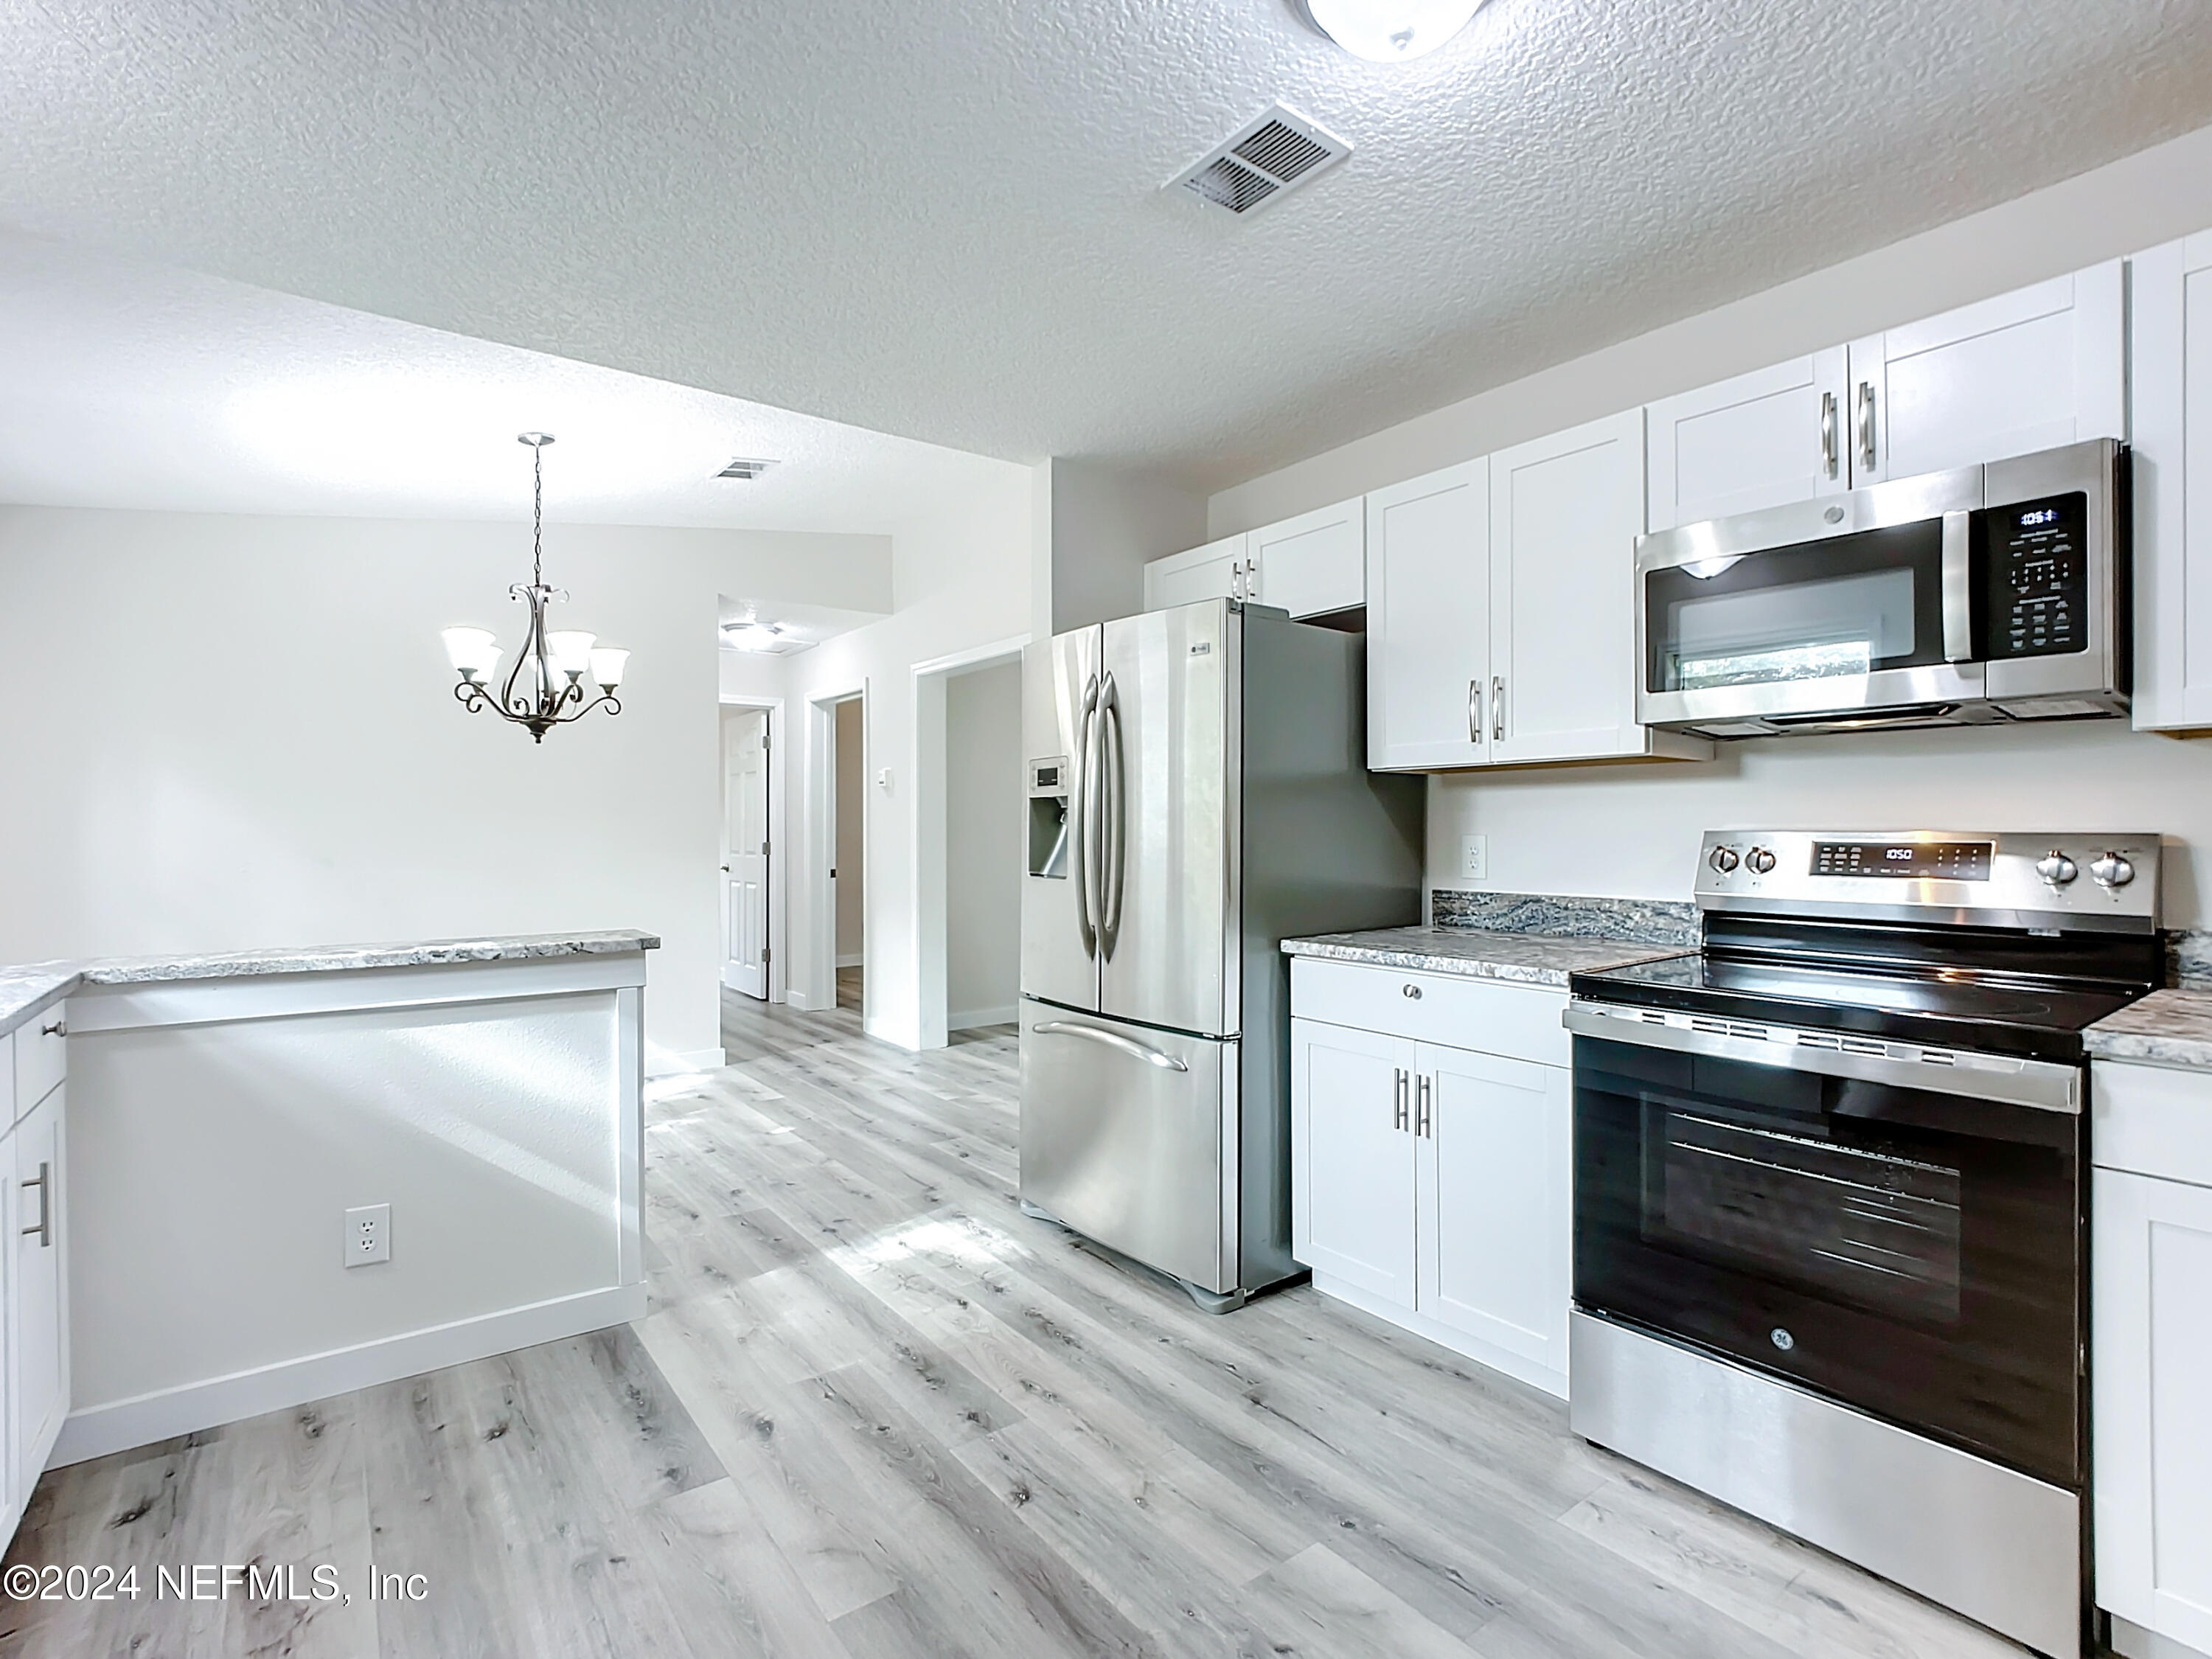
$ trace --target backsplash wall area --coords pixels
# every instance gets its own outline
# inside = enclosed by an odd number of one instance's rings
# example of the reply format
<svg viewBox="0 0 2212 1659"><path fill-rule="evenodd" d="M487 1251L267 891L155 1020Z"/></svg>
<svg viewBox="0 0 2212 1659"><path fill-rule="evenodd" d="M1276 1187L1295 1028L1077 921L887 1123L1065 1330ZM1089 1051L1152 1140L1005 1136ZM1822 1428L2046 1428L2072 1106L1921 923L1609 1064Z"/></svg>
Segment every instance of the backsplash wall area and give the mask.
<svg viewBox="0 0 2212 1659"><path fill-rule="evenodd" d="M1430 781L1427 875L1439 924L1525 928L1515 917L1550 914L1570 931L1606 932L1599 912L1527 896L1562 894L1640 902L1632 911L1603 911L1639 940L1686 916L1702 833L1718 827L2049 830L2087 841L2096 830L2155 831L2165 837L2163 908L2186 975L2212 979L2212 936L2204 898L2212 879L2212 744L2135 733L2121 720L1772 739L1722 745L1712 762L1625 764L1440 775ZM1471 882L1462 875L1462 836L1486 838L1486 879Z"/></svg>

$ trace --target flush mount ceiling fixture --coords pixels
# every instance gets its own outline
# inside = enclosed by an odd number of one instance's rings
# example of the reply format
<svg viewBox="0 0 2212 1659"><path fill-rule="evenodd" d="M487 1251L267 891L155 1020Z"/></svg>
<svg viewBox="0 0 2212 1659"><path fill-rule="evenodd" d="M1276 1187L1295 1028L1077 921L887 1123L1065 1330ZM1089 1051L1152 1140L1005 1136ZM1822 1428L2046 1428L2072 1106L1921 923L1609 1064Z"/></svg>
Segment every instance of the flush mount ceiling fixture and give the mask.
<svg viewBox="0 0 2212 1659"><path fill-rule="evenodd" d="M454 696L471 714L487 707L508 721L526 727L538 743L553 726L574 721L594 708L605 708L611 715L622 712L616 691L624 674L629 651L596 647L596 635L586 631L545 629L545 606L554 598L568 600L568 592L546 586L542 575L543 450L554 441L550 434L526 431L517 437L533 452L533 574L532 583L512 585L509 594L528 605L530 615L525 640L507 678L495 696L487 684L503 651L492 631L470 626L448 627L441 633L452 665L459 677ZM601 695L588 701L581 683L587 672Z"/></svg>
<svg viewBox="0 0 2212 1659"><path fill-rule="evenodd" d="M1297 0L1312 26L1346 52L1373 62L1400 62L1419 57L1440 46L1463 29L1484 0Z"/></svg>
<svg viewBox="0 0 2212 1659"><path fill-rule="evenodd" d="M724 643L735 649L754 653L781 654L801 648L806 641L795 635L787 625L780 623L764 623L750 617L723 624L720 632Z"/></svg>

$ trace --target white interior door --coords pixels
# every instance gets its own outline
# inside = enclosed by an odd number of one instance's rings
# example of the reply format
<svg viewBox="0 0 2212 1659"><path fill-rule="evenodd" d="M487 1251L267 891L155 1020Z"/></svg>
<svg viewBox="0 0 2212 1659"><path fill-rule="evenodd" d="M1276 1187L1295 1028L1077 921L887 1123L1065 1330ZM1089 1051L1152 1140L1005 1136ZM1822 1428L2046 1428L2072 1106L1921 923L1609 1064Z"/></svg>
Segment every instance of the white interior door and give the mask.
<svg viewBox="0 0 2212 1659"><path fill-rule="evenodd" d="M765 1000L769 994L769 710L744 709L726 714L724 720L726 985L744 994Z"/></svg>

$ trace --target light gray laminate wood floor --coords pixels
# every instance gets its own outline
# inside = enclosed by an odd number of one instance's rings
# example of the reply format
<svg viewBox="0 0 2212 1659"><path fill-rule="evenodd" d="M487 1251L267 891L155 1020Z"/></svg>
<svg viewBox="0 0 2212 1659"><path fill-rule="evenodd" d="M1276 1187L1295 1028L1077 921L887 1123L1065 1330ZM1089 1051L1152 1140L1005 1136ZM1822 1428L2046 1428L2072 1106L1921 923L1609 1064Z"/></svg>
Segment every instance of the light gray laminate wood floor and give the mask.
<svg viewBox="0 0 2212 1659"><path fill-rule="evenodd" d="M337 1565L354 1601L0 1603L0 1655L420 1656L776 1656L794 1659L1049 1659L1058 1655L1304 1656L1306 1659L1953 1659L2021 1651L1910 1596L1573 1438L1559 1404L1301 1288L1218 1319L1015 1207L1015 1039L1000 1028L918 1057L861 1038L857 1011L803 1016L728 996L729 1069L653 1105L648 1132L651 1314L641 1325L475 1363L48 1474L8 1563ZM371 1603L359 1592L370 1564L425 1576L424 1600Z"/></svg>

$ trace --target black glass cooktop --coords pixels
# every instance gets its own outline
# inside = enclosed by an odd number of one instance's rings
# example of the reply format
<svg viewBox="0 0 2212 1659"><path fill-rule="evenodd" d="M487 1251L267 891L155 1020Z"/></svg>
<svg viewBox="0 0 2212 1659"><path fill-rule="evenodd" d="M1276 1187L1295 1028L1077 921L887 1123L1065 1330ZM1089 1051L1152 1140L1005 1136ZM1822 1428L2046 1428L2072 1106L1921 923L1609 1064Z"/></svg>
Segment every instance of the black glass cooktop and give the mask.
<svg viewBox="0 0 2212 1659"><path fill-rule="evenodd" d="M1881 971L1821 963L1690 953L1571 977L1572 994L1593 1000L2072 1062L2082 1058L2081 1030L2147 994L2150 986L2079 980L2047 980L1929 967Z"/></svg>

